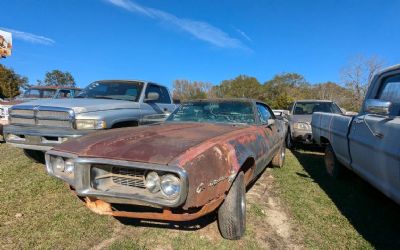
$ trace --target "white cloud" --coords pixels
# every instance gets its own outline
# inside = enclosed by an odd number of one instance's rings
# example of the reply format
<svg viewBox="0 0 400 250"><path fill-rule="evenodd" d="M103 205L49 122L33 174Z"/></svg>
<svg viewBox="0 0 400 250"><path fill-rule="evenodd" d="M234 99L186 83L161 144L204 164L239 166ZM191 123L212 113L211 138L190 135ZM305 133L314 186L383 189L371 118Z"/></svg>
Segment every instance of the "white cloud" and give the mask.
<svg viewBox="0 0 400 250"><path fill-rule="evenodd" d="M166 22L190 34L196 38L200 40L205 41L219 47L230 48L237 48L248 49L239 39L233 38L223 31L214 26L205 22L182 18L180 18L174 15L164 11L140 5L132 1L126 0L104 0L114 5L125 9L131 12L147 16L147 17L161 21Z"/></svg>
<svg viewBox="0 0 400 250"><path fill-rule="evenodd" d="M7 31L12 33L13 38L22 40L33 43L37 44L48 45L52 45L56 42L52 39L47 37L34 34L26 32L16 30L0 27L0 29Z"/></svg>

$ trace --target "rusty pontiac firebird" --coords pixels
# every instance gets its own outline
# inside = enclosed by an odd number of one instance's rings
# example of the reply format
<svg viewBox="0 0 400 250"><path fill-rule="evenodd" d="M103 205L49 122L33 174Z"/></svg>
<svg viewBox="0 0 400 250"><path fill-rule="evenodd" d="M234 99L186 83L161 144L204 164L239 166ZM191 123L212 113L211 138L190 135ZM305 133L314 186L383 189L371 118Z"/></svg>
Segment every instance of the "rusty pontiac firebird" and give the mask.
<svg viewBox="0 0 400 250"><path fill-rule="evenodd" d="M176 221L190 221L217 210L219 227L222 236L228 239L238 239L244 234L245 228L246 201L245 199L246 187L254 181L269 164L282 168L285 156L285 145L284 140L286 132L284 121L275 117L271 109L264 103L247 99L224 99L191 101L181 104L164 123L146 126L103 131L73 139L55 147L46 153L46 166L49 174L65 181L90 210L96 213L118 217L129 217L147 220Z"/></svg>

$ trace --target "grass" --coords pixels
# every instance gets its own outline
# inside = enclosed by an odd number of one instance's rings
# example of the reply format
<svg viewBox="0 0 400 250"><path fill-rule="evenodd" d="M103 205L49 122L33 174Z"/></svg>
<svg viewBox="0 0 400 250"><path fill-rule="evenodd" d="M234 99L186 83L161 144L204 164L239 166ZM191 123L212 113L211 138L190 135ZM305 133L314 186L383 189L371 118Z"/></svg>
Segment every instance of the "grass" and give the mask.
<svg viewBox="0 0 400 250"><path fill-rule="evenodd" d="M299 227L305 234L304 242L308 248L319 249L368 249L379 248L387 249L400 247L400 240L398 236L400 229L400 210L399 206L351 172L347 171L345 177L339 180L333 180L326 174L323 159L323 154L302 150L298 150L288 155L284 169L274 169L273 173L279 186L280 196L285 200Z"/></svg>
<svg viewBox="0 0 400 250"><path fill-rule="evenodd" d="M247 214L248 223L246 234L240 241L229 241L221 238L213 216L207 219L207 226L199 230L188 229L176 230L170 225L155 225L139 223L135 221L119 221L113 218L94 214L84 207L83 203L76 198L61 181L46 175L43 165L33 163L24 156L21 150L0 143L0 249L87 249L95 246L106 249L260 249L264 243L259 237L260 223L264 223L268 214L262 204L249 203ZM360 249L383 248L399 248L400 244L400 219L399 206L395 204L359 178L351 174L339 181L330 180L324 172L322 154L299 150L287 154L287 160L283 169L272 169L276 188L293 221L296 232L300 232L304 240L303 245L312 249L353 248Z"/></svg>

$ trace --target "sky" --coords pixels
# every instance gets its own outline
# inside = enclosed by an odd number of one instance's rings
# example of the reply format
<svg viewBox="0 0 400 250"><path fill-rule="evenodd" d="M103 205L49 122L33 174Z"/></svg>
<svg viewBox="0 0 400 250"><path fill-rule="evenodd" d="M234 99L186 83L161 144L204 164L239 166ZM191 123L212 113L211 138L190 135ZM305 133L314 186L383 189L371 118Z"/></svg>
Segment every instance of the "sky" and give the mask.
<svg viewBox="0 0 400 250"><path fill-rule="evenodd" d="M216 84L243 74L255 77L262 83L283 72L295 72L303 75L312 83L331 81L340 82L340 72L352 58L359 56L376 56L384 60L386 66L400 63L400 0L327 0L323 1L271 0L184 0L57 0L1 0L3 9L0 16L0 29L7 30L13 33L13 49L11 58L1 59L0 63L12 68L18 73L29 78L29 82L33 84L38 79L43 79L46 72L55 69L72 72L78 86L83 87L96 80L107 79L141 79L164 84L170 87L175 79L210 82Z"/></svg>

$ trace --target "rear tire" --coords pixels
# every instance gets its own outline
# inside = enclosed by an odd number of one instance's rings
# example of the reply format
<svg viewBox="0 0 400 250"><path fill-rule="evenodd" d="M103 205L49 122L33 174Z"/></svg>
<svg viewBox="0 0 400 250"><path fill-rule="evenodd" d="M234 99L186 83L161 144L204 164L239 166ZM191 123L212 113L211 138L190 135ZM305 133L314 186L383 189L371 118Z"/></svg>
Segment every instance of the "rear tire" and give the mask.
<svg viewBox="0 0 400 250"><path fill-rule="evenodd" d="M329 143L325 148L325 158L324 156L326 170L329 176L330 176L335 179L337 179L343 176L344 168L344 166L338 161L333 149L331 145Z"/></svg>
<svg viewBox="0 0 400 250"><path fill-rule="evenodd" d="M24 153L28 158L37 163L40 163L44 164L45 162L44 152L40 151L25 149L24 148Z"/></svg>
<svg viewBox="0 0 400 250"><path fill-rule="evenodd" d="M234 181L229 192L221 206L218 211L218 223L220 232L223 237L230 240L237 240L241 238L244 234L246 225L246 201L245 192L244 173L240 172Z"/></svg>
<svg viewBox="0 0 400 250"><path fill-rule="evenodd" d="M285 142L283 142L280 148L278 153L276 154L272 160L271 165L274 167L282 168L283 167L286 153L286 149Z"/></svg>
<svg viewBox="0 0 400 250"><path fill-rule="evenodd" d="M288 149L292 149L294 148L294 144L293 139L292 139L290 130L289 130L286 137L285 142L286 140L286 146Z"/></svg>

